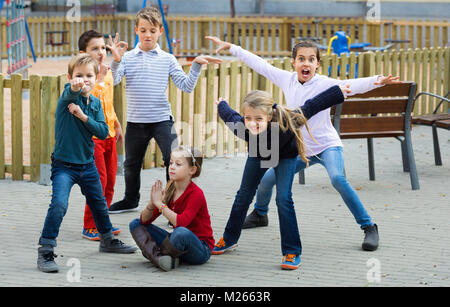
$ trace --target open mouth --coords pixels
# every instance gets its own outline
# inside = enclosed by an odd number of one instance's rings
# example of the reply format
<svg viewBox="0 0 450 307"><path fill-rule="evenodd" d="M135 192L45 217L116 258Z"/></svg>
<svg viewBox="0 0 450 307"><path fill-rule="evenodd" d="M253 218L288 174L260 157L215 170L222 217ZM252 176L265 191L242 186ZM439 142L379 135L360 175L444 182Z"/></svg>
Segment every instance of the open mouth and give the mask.
<svg viewBox="0 0 450 307"><path fill-rule="evenodd" d="M311 74L311 72L309 68L304 68L306 69L302 69L301 72L302 77L305 79L309 78Z"/></svg>

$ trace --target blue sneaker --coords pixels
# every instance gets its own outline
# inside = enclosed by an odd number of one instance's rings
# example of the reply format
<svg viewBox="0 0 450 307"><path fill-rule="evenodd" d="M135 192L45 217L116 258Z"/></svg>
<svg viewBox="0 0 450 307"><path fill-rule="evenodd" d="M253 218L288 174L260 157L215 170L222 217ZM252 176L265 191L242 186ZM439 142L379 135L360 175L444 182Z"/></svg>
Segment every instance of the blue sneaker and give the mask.
<svg viewBox="0 0 450 307"><path fill-rule="evenodd" d="M120 234L121 231L122 230L116 227L112 227L112 232L115 236L116 235Z"/></svg>
<svg viewBox="0 0 450 307"><path fill-rule="evenodd" d="M83 238L94 241L100 241L99 233L98 232L96 228L83 228L82 235Z"/></svg>
<svg viewBox="0 0 450 307"><path fill-rule="evenodd" d="M83 238L94 241L99 241L100 239L98 231L96 228L83 228L82 235ZM118 235L121 231L122 230L116 227L112 227L112 232L114 235Z"/></svg>
<svg viewBox="0 0 450 307"><path fill-rule="evenodd" d="M226 251L234 249L238 246L237 243L231 245L227 245L224 240L222 236L215 246L211 253L214 255L218 255L222 254Z"/></svg>
<svg viewBox="0 0 450 307"><path fill-rule="evenodd" d="M283 257L281 267L283 269L295 270L299 268L301 261L300 255L290 254L288 254Z"/></svg>

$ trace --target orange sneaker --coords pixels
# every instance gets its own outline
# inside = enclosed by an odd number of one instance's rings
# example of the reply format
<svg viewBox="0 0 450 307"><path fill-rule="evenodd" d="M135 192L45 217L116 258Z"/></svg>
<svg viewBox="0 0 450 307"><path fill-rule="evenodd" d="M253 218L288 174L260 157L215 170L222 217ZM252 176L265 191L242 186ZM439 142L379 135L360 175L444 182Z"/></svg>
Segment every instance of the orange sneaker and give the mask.
<svg viewBox="0 0 450 307"><path fill-rule="evenodd" d="M301 261L300 255L290 254L288 254L284 256L283 255L281 267L283 269L295 270L299 268Z"/></svg>
<svg viewBox="0 0 450 307"><path fill-rule="evenodd" d="M212 252L213 255L218 255L222 254L226 251L235 249L238 246L237 243L233 244L230 245L230 244L227 245L224 240L222 236L219 241L216 244Z"/></svg>

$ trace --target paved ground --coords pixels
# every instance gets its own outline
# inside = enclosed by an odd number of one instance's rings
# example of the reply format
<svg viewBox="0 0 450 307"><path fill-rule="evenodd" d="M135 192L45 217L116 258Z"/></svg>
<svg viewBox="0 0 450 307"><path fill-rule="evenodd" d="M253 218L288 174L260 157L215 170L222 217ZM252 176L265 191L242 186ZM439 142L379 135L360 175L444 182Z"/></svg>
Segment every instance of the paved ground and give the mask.
<svg viewBox="0 0 450 307"><path fill-rule="evenodd" d="M376 181L368 181L366 141L362 140L344 140L344 151L347 175L374 220L379 224L381 246L376 252L363 252L360 247L363 235L341 199L331 185L324 169L320 166L313 166L307 172L307 185L294 184L293 193L303 246L302 267L295 271L280 270L281 257L278 218L273 201L271 206L269 226L261 229L244 230L237 250L220 256L212 256L208 263L200 266L184 265L171 272L163 272L153 266L138 252L131 255L112 255L98 253L98 244L81 238L82 217L84 209L84 200L77 185L72 190L69 209L62 226L56 251L60 272L56 274L41 273L36 267L38 241L50 199L51 187L28 182L0 181L0 229L2 247L0 251L0 286L261 286L281 287L296 286L450 286L450 195L449 186L450 164L450 132L439 130L444 166L434 166L431 131L428 127L414 127L413 142L421 189L412 192L410 185L409 174L402 171L399 141L392 139L375 140L376 166ZM233 199L241 178L245 156L229 158L213 158L205 161L202 176L195 181L204 190L208 203L216 240L220 237L226 223ZM112 222L123 230L119 238L128 243L133 243L127 224L138 216L138 212L110 216ZM149 197L149 189L154 180L164 178L162 168L143 171L143 180L141 210ZM120 199L124 191L124 178L118 176L115 200ZM164 227L167 220L160 218L155 223ZM75 273L80 268L79 283Z"/></svg>

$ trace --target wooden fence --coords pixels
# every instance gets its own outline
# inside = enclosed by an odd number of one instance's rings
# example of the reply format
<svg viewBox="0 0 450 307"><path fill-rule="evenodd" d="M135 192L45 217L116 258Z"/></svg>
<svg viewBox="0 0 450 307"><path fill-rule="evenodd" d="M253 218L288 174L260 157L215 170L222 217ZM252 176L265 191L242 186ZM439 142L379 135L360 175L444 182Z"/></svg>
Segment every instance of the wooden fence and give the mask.
<svg viewBox="0 0 450 307"><path fill-rule="evenodd" d="M391 20L385 20L378 22L369 22L362 18L324 18L315 26L313 18L242 17L238 18L218 17L175 17L171 16L167 18L171 39L180 40L176 53L183 55L212 54L215 49L211 42L204 40L205 35L214 35L239 45L260 55L277 57L289 56L293 45L299 37L323 37L322 44L327 45L330 38L336 31L343 30L348 34L353 42L368 42L375 46L386 46L385 39L410 40L410 43L395 44L395 49L439 47L446 47L449 42L449 21ZM114 35L117 31L121 38L129 43L130 49L135 45L134 16L129 15L105 15L97 16L82 17L80 22L68 22L65 17L29 17L28 21L36 55L40 57L69 56L75 54L78 49L78 38L85 30L96 29L102 33ZM46 35L47 31L67 31L67 44L56 46L48 45ZM2 57L7 58L5 18L1 22ZM169 48L164 34L160 40L161 47L166 50ZM60 33L53 33L54 41L60 41Z"/></svg>
<svg viewBox="0 0 450 307"><path fill-rule="evenodd" d="M5 178L5 173L11 173L13 180L23 180L25 175L32 181L39 181L41 164L50 164L50 158L54 143L54 123L57 101L67 80L66 76L33 76L23 81L21 75L14 74L10 80L0 75L0 178ZM201 148L206 157L229 155L247 151L243 141L237 139L224 125L218 117L214 101L220 97L225 98L235 110L241 110L241 100L250 89L261 89L270 92L277 101L284 104L284 98L280 89L241 62L235 61L215 65L211 64L204 68L192 94L183 93L175 87L172 81L169 82L168 95L181 144L193 144L196 148ZM329 74L335 78L342 79L392 73L400 76L402 80L412 80L417 82L419 91L430 91L441 95L447 93L450 87L450 48L431 48L402 51L353 54L339 58L335 55L323 57L320 73ZM124 82L115 87L115 109L124 130L126 129L126 104ZM148 168L162 165L162 155L153 140L145 157L144 168ZM436 104L436 99L423 97L413 110L415 114L431 113ZM269 60L274 66L288 70L292 69L289 58ZM29 101L23 98L23 90L29 91ZM118 146L118 155L124 155L123 146ZM10 101L4 99L6 90L10 91ZM10 135L5 134L5 127L10 125L11 129ZM444 105L440 111L446 112L449 105ZM183 66L185 71L189 71L189 66ZM10 137L10 143L4 140Z"/></svg>

